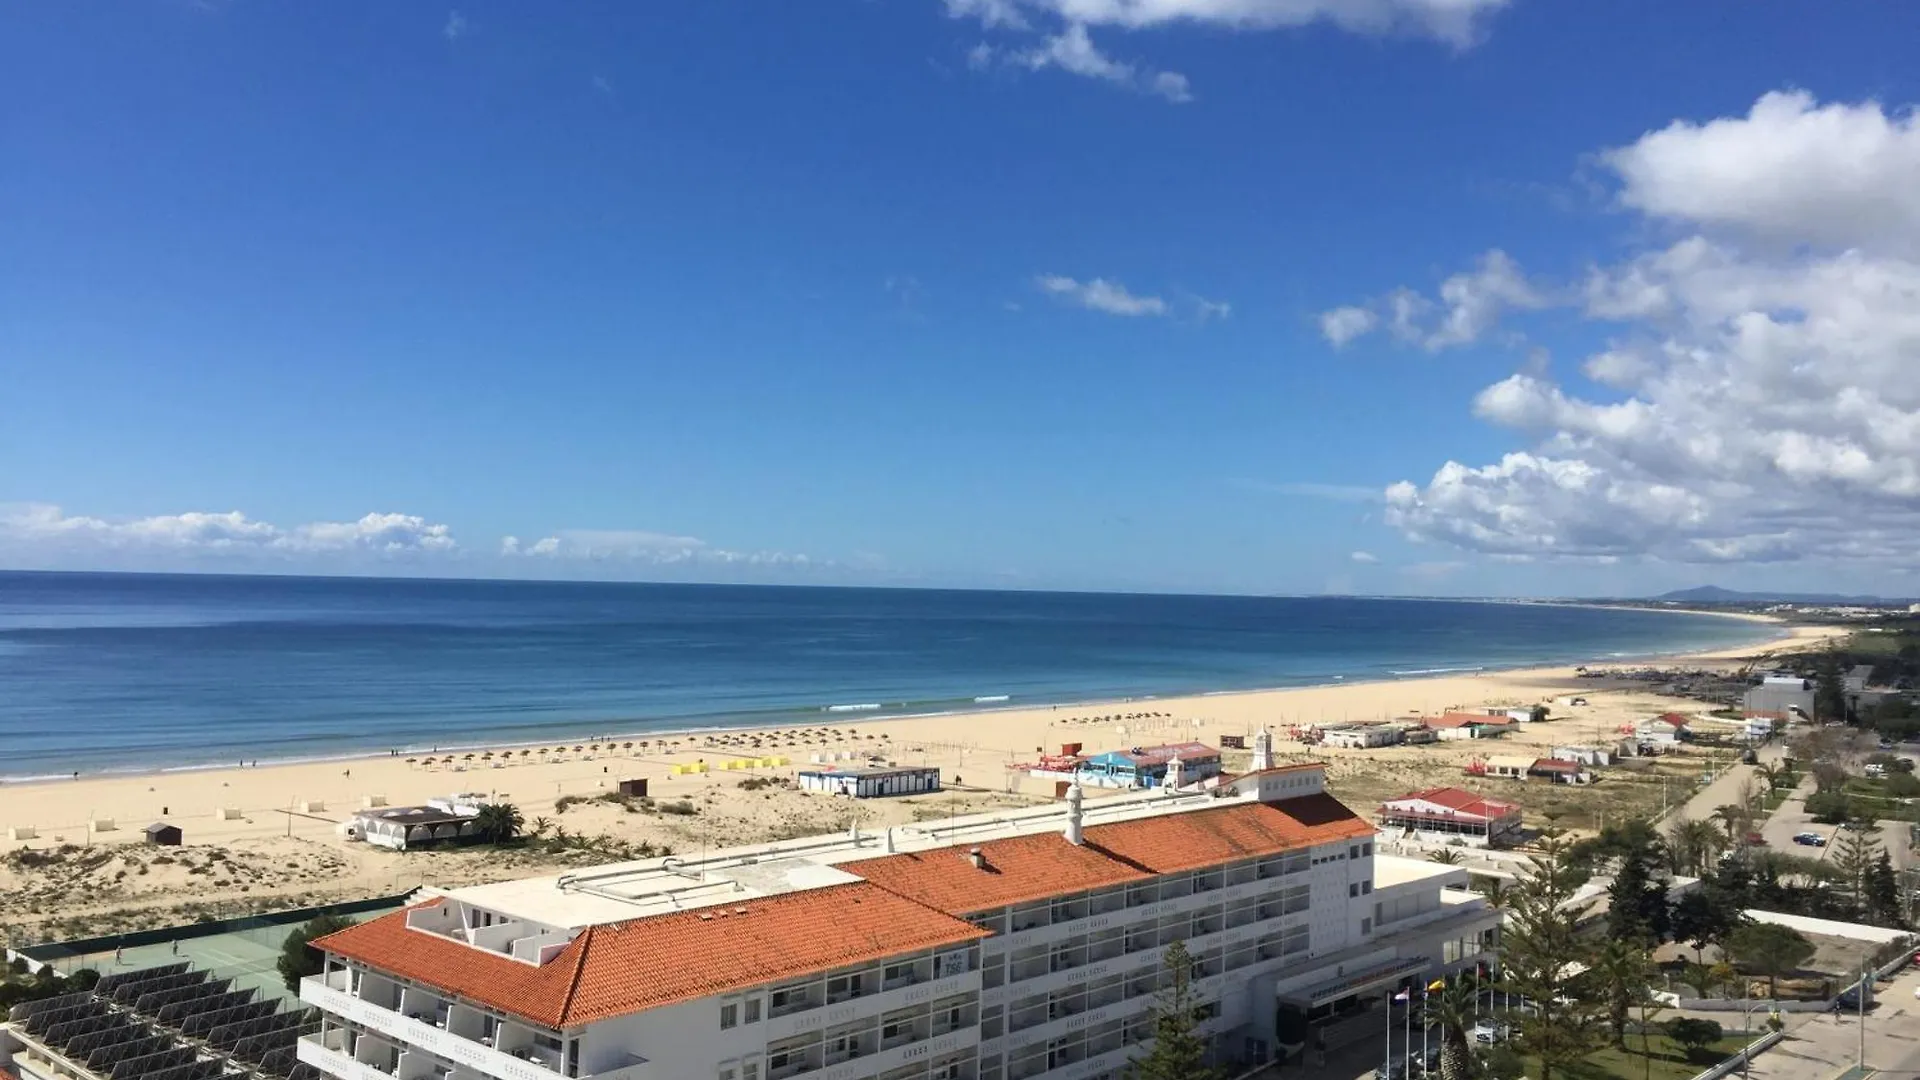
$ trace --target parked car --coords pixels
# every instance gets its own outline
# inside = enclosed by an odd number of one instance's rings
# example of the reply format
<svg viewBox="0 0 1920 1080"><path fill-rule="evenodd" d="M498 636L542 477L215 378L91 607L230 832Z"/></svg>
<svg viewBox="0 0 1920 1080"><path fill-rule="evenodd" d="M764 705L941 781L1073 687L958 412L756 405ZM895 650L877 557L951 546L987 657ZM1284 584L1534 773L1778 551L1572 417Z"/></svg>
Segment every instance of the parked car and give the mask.
<svg viewBox="0 0 1920 1080"><path fill-rule="evenodd" d="M1826 837L1814 832L1800 832L1793 837L1793 842L1798 845L1817 847L1824 847L1827 843Z"/></svg>
<svg viewBox="0 0 1920 1080"><path fill-rule="evenodd" d="M1470 1035L1473 1041L1482 1044L1491 1044L1506 1040L1510 1032L1507 1025L1488 1019L1482 1019L1470 1030Z"/></svg>
<svg viewBox="0 0 1920 1080"><path fill-rule="evenodd" d="M1745 839L1746 844L1750 846L1766 846L1767 842L1762 834L1758 832L1747 832Z"/></svg>

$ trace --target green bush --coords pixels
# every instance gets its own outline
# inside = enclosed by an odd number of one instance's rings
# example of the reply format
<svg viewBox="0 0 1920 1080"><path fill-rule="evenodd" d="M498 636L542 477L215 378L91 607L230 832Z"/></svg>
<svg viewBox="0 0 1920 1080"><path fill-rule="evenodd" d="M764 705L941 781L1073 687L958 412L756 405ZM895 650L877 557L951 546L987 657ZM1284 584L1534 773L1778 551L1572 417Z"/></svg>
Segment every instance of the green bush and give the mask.
<svg viewBox="0 0 1920 1080"><path fill-rule="evenodd" d="M1667 1037L1680 1046L1689 1057L1724 1038L1723 1026L1717 1021L1702 1018L1680 1017L1665 1022L1663 1027Z"/></svg>
<svg viewBox="0 0 1920 1080"><path fill-rule="evenodd" d="M1815 822L1826 824L1837 824L1848 819L1850 809L1850 800L1844 792L1836 790L1826 790L1810 796L1805 800L1805 807Z"/></svg>
<svg viewBox="0 0 1920 1080"><path fill-rule="evenodd" d="M324 965L324 953L308 944L313 940L348 928L356 924L350 919L335 915L321 915L290 932L284 940L281 953L276 966L287 988L297 992L301 978L321 973Z"/></svg>

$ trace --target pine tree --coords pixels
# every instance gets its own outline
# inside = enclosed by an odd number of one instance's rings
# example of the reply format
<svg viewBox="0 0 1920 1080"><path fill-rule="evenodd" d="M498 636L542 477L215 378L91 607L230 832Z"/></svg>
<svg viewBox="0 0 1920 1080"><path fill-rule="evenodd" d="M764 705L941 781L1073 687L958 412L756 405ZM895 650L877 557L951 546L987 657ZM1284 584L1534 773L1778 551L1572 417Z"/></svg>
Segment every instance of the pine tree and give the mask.
<svg viewBox="0 0 1920 1080"><path fill-rule="evenodd" d="M1593 948L1579 935L1574 915L1564 909L1580 881L1571 864L1569 846L1561 835L1550 831L1543 839L1541 851L1530 858L1530 872L1509 903L1509 914L1500 945L1501 984L1505 990L1530 1004L1530 1008L1510 1015L1515 1050L1540 1062L1539 1080L1553 1080L1554 1071L1575 1066L1604 1042L1604 1029L1599 1022L1599 1004L1576 989L1580 965L1593 959Z"/></svg>
<svg viewBox="0 0 1920 1080"><path fill-rule="evenodd" d="M1618 872L1609 890L1609 933L1614 940L1630 942L1649 949L1665 939L1671 924L1671 915L1664 884L1652 879L1653 854L1650 850L1640 849L1623 854Z"/></svg>
<svg viewBox="0 0 1920 1080"><path fill-rule="evenodd" d="M1164 963L1169 981L1156 997L1153 1022L1154 1043L1146 1054L1132 1062L1127 1073L1129 1080L1213 1080L1218 1074L1205 1064L1206 1042L1194 1031L1201 1018L1192 985L1192 961L1183 941L1175 941L1165 950Z"/></svg>
<svg viewBox="0 0 1920 1080"><path fill-rule="evenodd" d="M1883 847L1867 874L1865 885L1865 907L1868 920L1878 925L1893 927L1903 925L1903 917L1898 878L1888 853Z"/></svg>
<svg viewBox="0 0 1920 1080"><path fill-rule="evenodd" d="M1856 918L1865 913L1867 905L1868 878L1878 855L1885 854L1878 843L1860 831L1844 831L1829 858L1829 864L1833 867L1838 884L1852 907L1852 913Z"/></svg>

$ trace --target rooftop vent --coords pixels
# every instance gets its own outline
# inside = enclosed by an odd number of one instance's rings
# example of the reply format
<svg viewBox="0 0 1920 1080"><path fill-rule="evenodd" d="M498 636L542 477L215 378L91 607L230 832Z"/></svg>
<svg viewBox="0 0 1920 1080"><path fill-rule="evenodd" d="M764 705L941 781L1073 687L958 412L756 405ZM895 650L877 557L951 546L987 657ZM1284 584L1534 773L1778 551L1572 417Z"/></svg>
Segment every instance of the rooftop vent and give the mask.
<svg viewBox="0 0 1920 1080"><path fill-rule="evenodd" d="M967 856L969 860L976 869L985 869L986 862L982 848L978 846L974 846L969 849Z"/></svg>

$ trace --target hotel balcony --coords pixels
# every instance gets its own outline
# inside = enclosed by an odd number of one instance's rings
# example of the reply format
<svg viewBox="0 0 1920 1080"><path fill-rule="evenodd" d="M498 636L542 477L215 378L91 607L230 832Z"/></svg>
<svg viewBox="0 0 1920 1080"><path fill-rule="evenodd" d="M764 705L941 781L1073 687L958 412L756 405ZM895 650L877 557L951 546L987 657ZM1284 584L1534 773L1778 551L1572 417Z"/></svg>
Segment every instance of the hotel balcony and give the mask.
<svg viewBox="0 0 1920 1080"><path fill-rule="evenodd" d="M301 980L300 999L336 1019L351 1023L399 1044L399 1059L412 1056L404 1051L422 1050L418 1064L398 1060L389 1062L357 1053L358 1064L371 1065L384 1080L476 1080L459 1074L462 1069L496 1080L555 1080L565 1068L559 1050L535 1044L535 1030L416 988L400 988L386 979L364 978L363 991L372 990L375 998L356 996L343 988L350 973L341 971ZM651 1080L642 1058L595 1075L604 1080ZM373 1080L372 1076L356 1070L348 1080ZM316 1053L330 1049L315 1040ZM440 1070L451 1065L451 1076ZM430 1063L425 1055L442 1060Z"/></svg>

